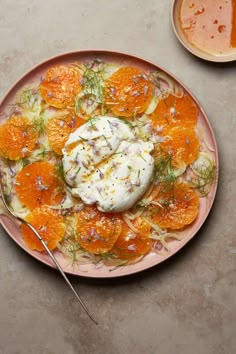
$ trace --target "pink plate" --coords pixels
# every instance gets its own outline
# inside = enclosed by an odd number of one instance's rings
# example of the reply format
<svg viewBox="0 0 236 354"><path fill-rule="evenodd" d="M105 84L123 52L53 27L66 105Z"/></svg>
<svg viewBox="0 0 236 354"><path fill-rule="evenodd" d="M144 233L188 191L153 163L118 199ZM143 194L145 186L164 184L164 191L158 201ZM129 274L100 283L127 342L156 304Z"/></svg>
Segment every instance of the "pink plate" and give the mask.
<svg viewBox="0 0 236 354"><path fill-rule="evenodd" d="M160 70L167 74L182 86L192 97L199 107L198 127L200 125L204 133L204 138L206 143L211 147L212 153L215 159L217 171L219 167L217 146L214 134L205 113L197 101L185 86L178 80L165 70L156 65L134 56L116 52L93 50L88 51L83 51L68 53L52 58L40 64L23 76L8 92L3 99L0 105L0 119L3 119L10 103L14 102L16 93L23 87L35 83L39 83L39 80L48 68L54 65L70 63L75 61L86 62L96 59L99 59L105 62L116 63L123 65L133 65L147 71L151 71ZM213 185L207 198L201 198L199 214L195 222L184 230L185 236L181 241L174 241L170 243L170 252L162 256L152 252L147 255L138 263L114 269L115 268L102 265L96 266L92 264L80 265L73 264L58 251L53 252L65 272L76 275L97 278L104 278L117 277L136 273L154 266L162 262L170 257L180 250L187 242L189 242L198 231L206 219L212 206L215 196L217 188L217 180ZM0 222L3 227L17 244L29 254L45 264L54 267L53 263L47 254L33 251L26 246L21 236L19 229L19 224L5 215L0 215Z"/></svg>

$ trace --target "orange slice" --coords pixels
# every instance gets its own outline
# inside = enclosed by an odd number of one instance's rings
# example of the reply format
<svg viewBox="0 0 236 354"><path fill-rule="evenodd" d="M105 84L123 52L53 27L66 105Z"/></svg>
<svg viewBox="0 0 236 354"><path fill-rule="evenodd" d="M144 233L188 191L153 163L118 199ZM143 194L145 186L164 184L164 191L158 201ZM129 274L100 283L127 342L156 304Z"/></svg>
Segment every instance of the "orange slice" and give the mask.
<svg viewBox="0 0 236 354"><path fill-rule="evenodd" d="M28 118L20 116L13 116L0 126L0 156L12 160L18 160L29 155L34 148L37 142L38 135L37 130Z"/></svg>
<svg viewBox="0 0 236 354"><path fill-rule="evenodd" d="M164 152L166 152L172 156L173 162L177 161L176 165L178 166L181 161L187 165L191 163L197 159L199 153L199 149L200 145L198 137L196 135L195 131L191 128L174 127L174 128L166 130L163 140L160 145Z"/></svg>
<svg viewBox="0 0 236 354"><path fill-rule="evenodd" d="M95 254L99 254L104 253L110 250L113 246L121 232L122 228L122 223L120 219L116 214L108 213L103 213L99 211L96 207L90 206L86 206L83 210L78 213L77 218L77 223L76 227L77 235L77 239L80 245L85 249L90 252Z"/></svg>
<svg viewBox="0 0 236 354"><path fill-rule="evenodd" d="M62 183L56 175L56 169L51 163L44 161L38 161L40 162L35 162L26 166L17 174L16 179L16 186L15 186L17 194L21 202L28 208L33 209L40 206L45 204L50 205L55 205L59 204L62 200L64 196Z"/></svg>
<svg viewBox="0 0 236 354"><path fill-rule="evenodd" d="M174 96L170 94L167 98L160 101L151 116L154 128L158 128L159 132L165 131L166 128L180 125L190 127L195 127L197 120L198 112L198 108L192 98L188 94L184 94L181 98Z"/></svg>
<svg viewBox="0 0 236 354"><path fill-rule="evenodd" d="M188 184L184 183L175 183L177 184L164 185L158 188L158 192L155 196L153 200L154 203L150 206L148 211L149 215L153 222L154 222L163 228L178 229L182 228L191 223L195 220L198 214L199 204L199 199L195 191L190 188ZM155 189L152 193L156 193Z"/></svg>
<svg viewBox="0 0 236 354"><path fill-rule="evenodd" d="M138 232L134 232L125 222L123 222L122 231L111 252L121 259L128 260L132 260L143 256L149 252L152 246L152 242L149 237L151 230L150 225L141 217L134 220L132 224L137 231Z"/></svg>
<svg viewBox="0 0 236 354"><path fill-rule="evenodd" d="M55 249L64 236L66 228L62 217L55 211L45 206L35 209L25 217L25 220L35 227L45 242L46 240L48 248L51 250ZM41 243L35 235L26 225L22 224L21 229L23 238L27 245L30 249L40 251L40 252L45 250Z"/></svg>
<svg viewBox="0 0 236 354"><path fill-rule="evenodd" d="M141 237L145 238L150 235L151 230L151 226L146 222L144 218L140 217L138 217L132 221L132 224L137 231L136 233Z"/></svg>
<svg viewBox="0 0 236 354"><path fill-rule="evenodd" d="M53 151L60 155L62 154L62 150L70 134L74 131L80 126L86 122L87 121L72 114L71 114L63 116L51 118L48 122L47 129L47 133L49 141L49 143Z"/></svg>
<svg viewBox="0 0 236 354"><path fill-rule="evenodd" d="M58 66L52 67L47 71L44 79L40 85L40 92L44 100L51 106L58 108L64 108L74 105L74 99L77 94L81 91L80 76L79 72L71 66L60 65Z"/></svg>
<svg viewBox="0 0 236 354"><path fill-rule="evenodd" d="M106 103L110 108L113 114L119 116L125 117L129 117L140 114L144 112L148 106L151 100L152 96L153 86L146 75L141 71L137 68L131 67L122 67L110 76L105 83L105 97Z"/></svg>

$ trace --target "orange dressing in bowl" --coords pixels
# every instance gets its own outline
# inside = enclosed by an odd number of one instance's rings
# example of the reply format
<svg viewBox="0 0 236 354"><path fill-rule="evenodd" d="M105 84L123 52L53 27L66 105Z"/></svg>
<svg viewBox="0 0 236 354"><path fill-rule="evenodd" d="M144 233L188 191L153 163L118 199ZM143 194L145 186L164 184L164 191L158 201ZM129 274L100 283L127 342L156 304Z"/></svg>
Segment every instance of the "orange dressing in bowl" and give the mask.
<svg viewBox="0 0 236 354"><path fill-rule="evenodd" d="M206 52L219 56L227 54L232 54L236 53L236 0L182 0L179 16L181 28L189 42L196 47Z"/></svg>

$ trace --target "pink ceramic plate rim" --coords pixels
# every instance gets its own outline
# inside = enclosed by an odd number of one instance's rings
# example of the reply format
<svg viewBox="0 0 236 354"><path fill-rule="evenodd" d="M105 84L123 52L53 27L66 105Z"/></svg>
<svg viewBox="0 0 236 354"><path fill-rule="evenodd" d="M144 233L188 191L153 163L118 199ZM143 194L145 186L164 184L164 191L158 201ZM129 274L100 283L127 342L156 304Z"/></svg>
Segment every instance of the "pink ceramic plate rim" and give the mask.
<svg viewBox="0 0 236 354"><path fill-rule="evenodd" d="M214 134L207 117L204 111L197 100L181 81L177 79L166 70L159 66L135 56L119 52L103 50L84 50L82 51L70 52L55 56L37 65L18 80L5 95L0 105L0 116L4 111L4 107L7 107L10 101L14 99L16 92L28 82L32 82L44 72L47 67L60 63L91 60L97 58L110 62L115 62L125 64L135 65L146 70L160 70L167 74L183 87L196 102L200 110L200 124L204 127L208 141L214 150L214 157L216 162L217 172L219 168L218 150ZM140 262L126 266L113 269L113 267L104 266L98 267L92 264L89 264L80 266L71 264L60 252L56 251L55 255L66 273L87 277L98 278L107 278L124 276L136 273L152 267L166 260L179 251L185 244L189 242L198 231L206 219L211 209L215 198L217 187L217 179L212 188L208 200L203 202L201 199L199 214L197 220L189 227L184 232L186 235L184 239L180 241L175 241L171 243L171 250L168 254L161 256L153 252L144 257ZM0 215L0 221L3 227L6 231L17 244L29 254L43 263L51 267L56 268L47 254L35 252L27 248L22 239L19 230L19 224L11 220L6 215Z"/></svg>
<svg viewBox="0 0 236 354"><path fill-rule="evenodd" d="M171 11L171 15L172 25L177 38L184 47L190 52L194 55L202 59L212 62L217 62L219 63L235 61L236 59L236 53L234 54L226 54L221 56L217 56L206 52L194 46L188 41L183 32L180 26L179 21L179 7L181 3L182 0L173 0Z"/></svg>

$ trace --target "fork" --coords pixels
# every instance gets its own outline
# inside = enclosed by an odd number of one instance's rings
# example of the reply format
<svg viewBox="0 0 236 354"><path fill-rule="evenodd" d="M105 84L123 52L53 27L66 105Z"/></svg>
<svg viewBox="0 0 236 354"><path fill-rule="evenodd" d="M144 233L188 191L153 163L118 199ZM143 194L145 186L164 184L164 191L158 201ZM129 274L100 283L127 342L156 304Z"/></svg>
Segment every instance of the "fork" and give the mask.
<svg viewBox="0 0 236 354"><path fill-rule="evenodd" d="M0 181L0 196L3 202L3 204L8 213L23 224L27 226L35 235L41 243L48 254L52 260L66 282L76 297L82 307L85 311L89 317L94 323L94 324L98 325L98 323L91 314L82 299L80 295L78 294L66 275L62 268L53 254L48 247L46 242L43 239L38 232L34 227L34 226L29 223L22 218L17 215L16 214L10 207L7 202L5 198L3 190L2 184Z"/></svg>

